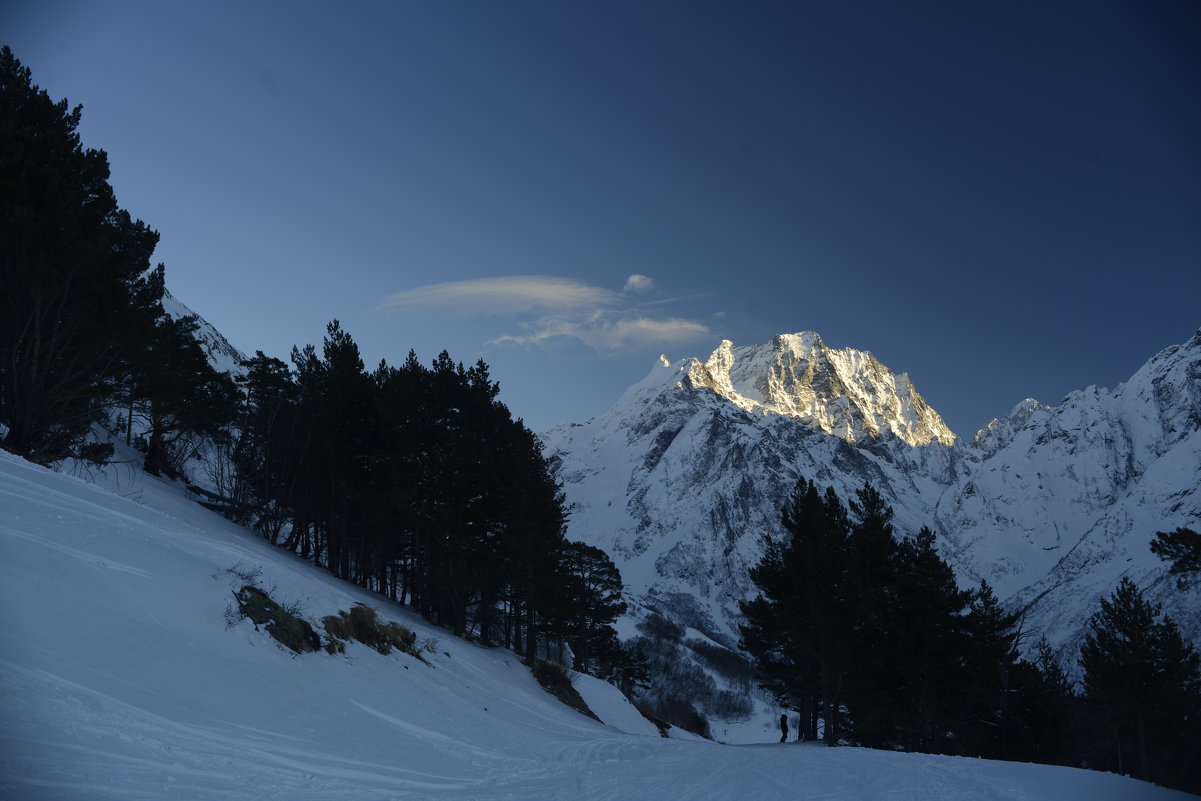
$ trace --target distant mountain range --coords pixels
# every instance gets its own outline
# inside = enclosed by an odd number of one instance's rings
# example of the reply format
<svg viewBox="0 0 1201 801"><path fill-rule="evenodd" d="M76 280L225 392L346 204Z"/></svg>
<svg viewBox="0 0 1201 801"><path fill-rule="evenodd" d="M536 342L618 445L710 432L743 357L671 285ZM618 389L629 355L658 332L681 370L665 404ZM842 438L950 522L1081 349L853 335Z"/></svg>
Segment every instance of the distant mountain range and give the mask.
<svg viewBox="0 0 1201 801"><path fill-rule="evenodd" d="M1153 602L1161 603L1194 642L1201 639L1201 589L1182 592L1147 546L1156 532L1201 524L1201 331L1187 343L1162 350L1116 390L1089 388L1071 393L1056 407L1028 399L966 441L957 439L904 373L894 374L868 352L828 348L815 332L779 335L768 344L738 347L724 340L707 360L662 361L645 379L629 389L609 411L585 423L560 425L544 435L545 451L571 505L570 537L605 548L622 571L636 616L655 610L732 648L738 642L739 602L754 593L748 571L761 557L765 538L781 537L780 511L799 475L848 497L867 481L895 507L897 535L911 534L927 524L938 533L938 547L966 586L985 578L1008 607L1023 610L1027 648L1044 635L1059 649L1069 673L1075 670L1077 639L1100 597L1110 594L1122 576L1131 576Z"/></svg>

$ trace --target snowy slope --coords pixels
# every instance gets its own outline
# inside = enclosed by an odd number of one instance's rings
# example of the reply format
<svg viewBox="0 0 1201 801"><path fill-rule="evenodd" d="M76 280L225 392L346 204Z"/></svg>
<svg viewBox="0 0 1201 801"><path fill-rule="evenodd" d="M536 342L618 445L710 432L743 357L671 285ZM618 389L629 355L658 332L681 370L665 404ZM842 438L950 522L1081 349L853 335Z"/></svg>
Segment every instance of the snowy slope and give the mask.
<svg viewBox="0 0 1201 801"><path fill-rule="evenodd" d="M167 315L174 319L179 319L190 316L195 317L198 327L194 335L201 345L208 357L209 362L215 370L236 376L244 374L245 370L240 364L245 358L244 354L232 345L214 326L191 310L165 289L161 304Z"/></svg>
<svg viewBox="0 0 1201 801"><path fill-rule="evenodd" d="M13 801L48 799L356 799L818 799L1173 799L1184 795L1112 775L1069 769L955 758L789 745L723 746L703 741L665 740L651 734L607 684L581 679L580 688L601 717L640 734L595 722L563 706L540 689L513 654L459 641L372 595L340 582L186 500L175 487L127 470L98 477L107 488L46 470L0 452L0 708L0 798ZM427 665L405 654L383 655L351 643L345 655L291 654L245 620L228 629L223 614L235 583L227 567L262 568L260 583L280 598L298 601L312 620L363 600L417 632L420 641L438 640Z"/></svg>
<svg viewBox="0 0 1201 801"><path fill-rule="evenodd" d="M1201 336L1158 354L1116 391L1091 388L1068 396L1058 408L1029 400L967 442L958 441L902 374L896 376L867 353L827 349L814 333L777 336L767 345L736 348L724 341L708 359L658 365L606 413L586 423L559 426L544 435L545 450L572 508L569 535L606 549L618 564L637 608L652 608L729 646L737 643L738 602L752 593L747 570L761 557L764 538L780 536L779 513L798 474L833 487L845 499L867 480L894 506L899 533L912 533L929 524L941 535L939 546L967 586L985 577L1012 607L1027 610L1028 647L1044 633L1060 649L1068 670L1075 669L1075 639L1100 597L1111 592L1122 575L1129 575L1170 612L1193 641L1201 641L1201 590L1181 594L1146 545L1156 531L1201 524Z"/></svg>

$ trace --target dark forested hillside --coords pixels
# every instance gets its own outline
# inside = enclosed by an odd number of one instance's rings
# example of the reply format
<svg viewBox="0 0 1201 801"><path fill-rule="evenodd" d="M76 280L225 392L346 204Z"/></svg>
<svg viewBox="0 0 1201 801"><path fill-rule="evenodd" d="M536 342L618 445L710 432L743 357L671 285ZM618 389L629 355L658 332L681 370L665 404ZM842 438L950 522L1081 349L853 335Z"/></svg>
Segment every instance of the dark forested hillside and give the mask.
<svg viewBox="0 0 1201 801"><path fill-rule="evenodd" d="M0 446L43 465L74 457L103 462L118 438L139 449L146 474L186 479L190 459L205 459L205 503L339 576L411 605L429 620L485 643L501 643L533 658L547 655L602 674L628 664L610 624L622 610L620 576L603 552L566 541L562 496L547 470L539 441L498 399L499 387L482 361L466 368L443 352L426 368L412 354L399 368L383 363L369 373L350 334L334 321L321 346L293 349L291 366L261 353L243 363L238 380L214 369L196 337L197 321L164 312L164 266L149 269L158 234L117 206L104 151L84 148L77 132L82 110L50 99L6 46L0 56Z"/></svg>
<svg viewBox="0 0 1201 801"><path fill-rule="evenodd" d="M243 407L219 494L228 515L263 532L269 539L351 581L413 606L424 616L460 635L471 634L486 643L501 643L532 657L570 641L578 665L602 669L620 649L610 627L621 580L605 554L567 542L561 493L549 475L536 437L498 399L499 387L482 361L468 368L443 352L427 368L411 353L399 368L383 363L368 373L351 336L335 321L329 325L320 353L312 345L293 350L293 368L260 353L246 361L242 379Z"/></svg>

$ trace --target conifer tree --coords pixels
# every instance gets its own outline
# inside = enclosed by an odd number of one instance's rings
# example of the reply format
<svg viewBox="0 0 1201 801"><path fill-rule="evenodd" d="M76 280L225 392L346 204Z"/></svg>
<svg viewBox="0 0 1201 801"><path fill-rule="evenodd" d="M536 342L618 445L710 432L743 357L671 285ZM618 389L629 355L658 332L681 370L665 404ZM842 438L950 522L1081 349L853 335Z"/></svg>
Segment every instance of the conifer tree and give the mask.
<svg viewBox="0 0 1201 801"><path fill-rule="evenodd" d="M289 453L295 440L292 426L297 398L296 387L290 370L284 362L257 351L255 356L242 362L245 373L236 380L242 392L237 438L233 448L234 486L231 492L234 518L262 532L272 544L276 543L287 523L287 513L283 506L288 478Z"/></svg>
<svg viewBox="0 0 1201 801"><path fill-rule="evenodd" d="M550 474L536 436L518 420L511 427L513 463L507 474L510 478L509 504L510 516L503 541L508 562L508 595L514 618L514 629L522 633L525 641L517 648L531 659L538 655L538 638L544 634L561 637L570 614L564 612L562 600L557 594L565 584L555 578L559 570L561 552L566 543L564 536L567 518L562 491Z"/></svg>
<svg viewBox="0 0 1201 801"><path fill-rule="evenodd" d="M864 745L879 747L896 741L897 728L895 699L898 692L895 672L892 668L904 643L895 635L900 623L895 574L897 546L892 525L893 513L877 490L865 483L848 505L853 522L848 540L849 554L848 576L849 590L848 629L845 635L852 662L845 681L847 704L854 727L854 739Z"/></svg>
<svg viewBox="0 0 1201 801"><path fill-rule="evenodd" d="M600 677L615 684L628 697L633 697L649 686L648 658L644 649L637 642L624 643L618 642L618 649L607 659Z"/></svg>
<svg viewBox="0 0 1201 801"><path fill-rule="evenodd" d="M763 560L751 571L751 579L760 589L759 597L741 605L748 622L741 628L743 648L754 657L762 685L774 694L780 703L801 713L805 736L816 737L819 717L823 725L822 736L827 745L836 745L841 737L845 678L849 655L846 644L851 604L848 593L850 522L845 508L831 488L820 496L815 484L802 478L796 485L790 503L782 512L782 525L788 535L783 543L766 542Z"/></svg>
<svg viewBox="0 0 1201 801"><path fill-rule="evenodd" d="M620 572L605 552L597 547L578 542L567 542L562 550L560 571L568 583L563 597L569 607L567 640L573 655L573 669L600 674L611 666L621 662L620 643L611 624L628 609L621 596L623 588Z"/></svg>
<svg viewBox="0 0 1201 801"><path fill-rule="evenodd" d="M622 649L610 624L622 611L620 575L602 552L565 541L564 496L550 474L537 437L497 399L499 388L482 360L467 368L443 351L427 369L412 352L399 368L383 362L368 375L353 339L336 320L329 324L320 354L313 346L292 349L293 370L260 354L248 361L236 463L251 506L245 513L273 538L287 530L284 546L350 580L412 604L420 614L460 635L473 634L487 644L498 639L529 658L562 652L568 642L589 668L639 681L639 660Z"/></svg>
<svg viewBox="0 0 1201 801"><path fill-rule="evenodd" d="M377 400L380 422L378 455L374 464L384 489L379 495L380 513L384 519L380 553L383 589L391 598L417 606L425 568L424 554L421 544L422 529L419 516L420 491L428 449L432 436L432 425L428 409L428 372L412 350L400 367L381 365L373 376L378 389Z"/></svg>
<svg viewBox="0 0 1201 801"><path fill-rule="evenodd" d="M1111 597L1100 600L1100 609L1091 617L1080 654L1085 700L1099 736L1092 744L1093 754L1114 770L1154 781L1177 783L1186 772L1195 769L1197 753L1197 717L1201 712L1201 657L1182 638L1174 622L1144 598L1136 583L1124 577Z"/></svg>
<svg viewBox="0 0 1201 801"><path fill-rule="evenodd" d="M803 738L816 737L820 721L827 744L843 740L874 747L1003 756L1018 752L1027 710L1014 696L1017 691L1040 680L1038 669L1017 660L1018 615L1003 609L986 582L973 592L959 590L952 567L939 556L929 528L897 542L892 527L892 512L879 493L865 484L846 508L829 488L822 495L814 484L801 479L782 517L785 539L765 541L764 556L750 574L760 594L743 605L742 647L754 658L760 684L784 707L800 712Z"/></svg>
<svg viewBox="0 0 1201 801"><path fill-rule="evenodd" d="M935 752L946 750L946 735L952 729L954 693L948 691L958 685L961 654L964 647L960 616L970 600L970 594L959 590L952 569L936 552L934 533L924 526L915 537L903 539L898 545L896 579L900 623L896 635L904 645L895 664L899 692L897 697L903 723L900 735L901 744L908 750Z"/></svg>
<svg viewBox="0 0 1201 801"><path fill-rule="evenodd" d="M1177 576L1178 586L1185 590L1197 574L1201 574L1201 534L1189 528L1180 527L1171 532L1158 532L1150 545L1151 551L1162 559L1171 563L1169 572Z"/></svg>
<svg viewBox="0 0 1201 801"><path fill-rule="evenodd" d="M163 315L157 322L150 338L132 360L133 409L140 410L147 423L144 471L152 475L178 475L184 459L195 452L200 440L216 438L235 415L236 388L228 374L216 372L194 336L197 326L195 316L176 319Z"/></svg>
<svg viewBox="0 0 1201 801"><path fill-rule="evenodd" d="M961 616L963 628L960 680L949 690L957 695L955 751L965 755L1013 759L1023 736L1020 704L1016 704L1015 695L1022 687L1018 674L1019 655L1017 646L1019 614L1004 610L987 582L982 580L977 590L972 593L967 612Z"/></svg>
<svg viewBox="0 0 1201 801"><path fill-rule="evenodd" d="M1009 687L1010 692L1009 723L1004 734L1004 758L1013 760L1068 765L1074 764L1073 728L1077 699L1072 687L1049 642L1044 637L1035 645L1034 661L1020 660L1011 668Z"/></svg>
<svg viewBox="0 0 1201 801"><path fill-rule="evenodd" d="M357 345L336 319L329 323L323 345L323 356L318 374L320 396L317 404L318 428L314 433L316 451L321 454L325 479L319 489L322 502L321 531L328 567L339 577L351 578L365 556L365 539L368 530L364 524L365 495L370 487L370 459L376 439L374 385L366 370Z"/></svg>
<svg viewBox="0 0 1201 801"><path fill-rule="evenodd" d="M800 598L785 562L785 545L769 539L764 544L764 553L760 561L751 571L751 578L759 590L757 597L739 604L746 622L740 626L741 638L740 647L753 658L759 686L771 693L780 707L797 711L802 719L802 738L816 739L818 717L818 668L812 655L801 650L796 642L807 627L807 621L793 616L800 603Z"/></svg>
<svg viewBox="0 0 1201 801"><path fill-rule="evenodd" d="M149 337L161 308L162 272L147 273L159 235L118 207L110 184L107 157L103 151L83 148L77 131L82 107L69 110L66 99L57 103L31 82L30 70L22 66L7 46L0 49L0 311L0 422L9 428L0 445L9 451L44 464L75 454L91 425L101 419L127 373L126 361Z"/></svg>

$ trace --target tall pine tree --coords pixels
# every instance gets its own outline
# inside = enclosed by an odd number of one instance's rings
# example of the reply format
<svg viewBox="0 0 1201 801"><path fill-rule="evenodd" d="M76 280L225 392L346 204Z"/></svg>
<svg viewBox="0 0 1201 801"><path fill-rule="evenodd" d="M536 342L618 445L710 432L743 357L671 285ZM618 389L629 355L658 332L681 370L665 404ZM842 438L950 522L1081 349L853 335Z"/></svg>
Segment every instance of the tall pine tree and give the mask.
<svg viewBox="0 0 1201 801"><path fill-rule="evenodd" d="M22 66L7 46L0 49L0 420L8 429L0 443L6 450L44 464L75 454L91 425L101 419L127 374L127 360L149 337L161 308L162 276L147 271L159 235L118 207L110 184L108 160L104 151L83 148L77 131L82 107L69 110L66 99L57 103L31 82L30 70Z"/></svg>
<svg viewBox="0 0 1201 801"><path fill-rule="evenodd" d="M863 745L880 747L895 743L898 725L895 698L898 692L896 672L892 669L904 644L896 636L900 611L895 591L897 546L892 525L892 510L872 486L865 484L848 504L853 522L849 536L848 595L848 629L845 636L853 663L847 672L845 681L847 705L854 728L854 739Z"/></svg>
<svg viewBox="0 0 1201 801"><path fill-rule="evenodd" d="M898 683L897 703L901 720L900 743L907 751L940 752L948 749L947 737L955 721L955 689L962 683L961 660L965 644L960 617L970 600L970 593L959 590L952 568L936 553L934 533L924 526L916 536L900 541L897 554L896 589L899 611L899 625L894 634L904 646L898 653L894 668Z"/></svg>
<svg viewBox="0 0 1201 801"><path fill-rule="evenodd" d="M612 624L628 607L622 599L623 585L619 571L607 554L597 547L577 542L567 542L562 550L560 573L568 584L563 597L571 610L566 616L568 625L566 638L573 655L573 669L601 675L622 661L623 653Z"/></svg>
<svg viewBox="0 0 1201 801"><path fill-rule="evenodd" d="M1201 712L1201 656L1183 640L1173 620L1161 614L1161 608L1147 601L1133 581L1124 577L1111 597L1100 600L1100 608L1090 620L1080 655L1085 697L1097 735L1092 744L1093 764L1154 781L1182 785L1191 773L1195 781L1199 753L1197 717Z"/></svg>
<svg viewBox="0 0 1201 801"><path fill-rule="evenodd" d="M782 543L766 542L764 557L751 572L751 579L761 591L757 598L741 605L748 622L741 627L743 648L755 659L760 682L782 705L800 712L802 736L816 738L820 720L825 744L836 745L842 736L845 681L850 655L846 636L852 611L849 588L850 558L850 523L846 510L831 488L821 495L813 481L799 479L790 501L781 514L786 537Z"/></svg>
<svg viewBox="0 0 1201 801"><path fill-rule="evenodd" d="M1170 573L1177 576L1178 586L1185 590L1201 571L1201 533L1185 527L1180 527L1171 532L1158 532L1150 545L1151 552L1170 563Z"/></svg>
<svg viewBox="0 0 1201 801"><path fill-rule="evenodd" d="M131 361L133 396L130 411L140 410L146 422L144 470L151 475L179 476L184 460L195 453L201 441L218 437L235 416L237 392L234 383L228 374L216 372L194 335L197 325L195 317L176 319L163 315L156 323L152 335Z"/></svg>

